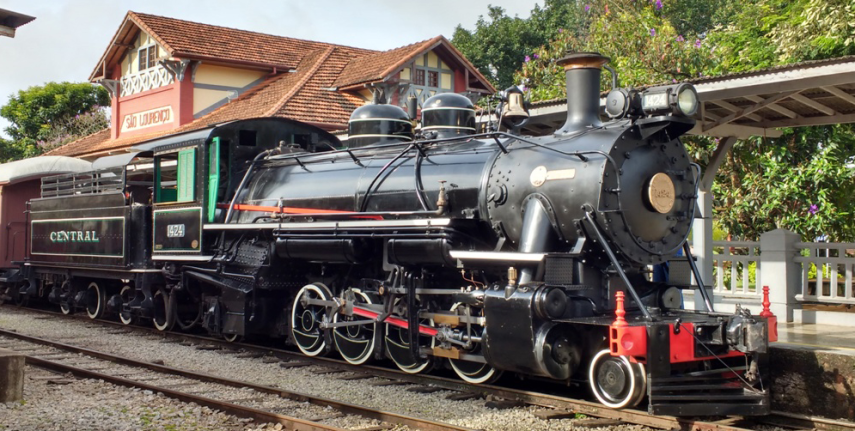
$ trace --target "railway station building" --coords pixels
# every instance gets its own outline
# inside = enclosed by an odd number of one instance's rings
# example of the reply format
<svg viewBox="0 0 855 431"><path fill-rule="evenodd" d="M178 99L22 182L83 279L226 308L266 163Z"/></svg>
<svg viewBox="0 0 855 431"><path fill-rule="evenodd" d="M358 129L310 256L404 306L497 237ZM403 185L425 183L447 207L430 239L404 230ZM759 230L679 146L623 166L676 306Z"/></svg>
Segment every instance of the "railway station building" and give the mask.
<svg viewBox="0 0 855 431"><path fill-rule="evenodd" d="M256 117L284 117L308 123L329 131L346 129L350 114L357 108L379 97L389 103L403 106L409 97L416 97L420 102L437 93L454 92L476 99L495 90L484 76L442 35L386 51L379 51L265 34L140 13L130 11L125 17L89 77L90 82L104 86L111 93L111 127L53 150L49 154L90 159L127 152L136 144L170 134L189 132L225 122Z"/></svg>

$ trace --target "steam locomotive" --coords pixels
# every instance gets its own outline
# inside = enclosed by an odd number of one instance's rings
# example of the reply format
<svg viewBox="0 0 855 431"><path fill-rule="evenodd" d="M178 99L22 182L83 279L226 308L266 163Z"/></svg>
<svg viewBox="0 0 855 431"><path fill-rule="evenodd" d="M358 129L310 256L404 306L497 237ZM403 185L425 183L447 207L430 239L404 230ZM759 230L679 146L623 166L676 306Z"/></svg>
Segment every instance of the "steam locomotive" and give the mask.
<svg viewBox="0 0 855 431"><path fill-rule="evenodd" d="M685 242L694 216L699 171L678 138L692 127L699 100L692 85L682 84L638 90L613 88L606 99L607 123L600 122L600 77L608 59L592 52L568 55L559 63L566 69L568 121L553 135L533 138L496 130L478 134L472 102L457 94L439 94L423 103L418 136L405 110L389 105L365 105L352 114L347 142L310 125L279 118L238 121L141 145L138 152L97 161L98 171L43 177L40 197L28 202L28 258L2 274L7 297L20 301L45 296L65 313L84 312L95 319L111 312L127 324L150 319L159 330L200 328L232 340L252 334L285 337L307 356L337 353L352 365L387 358L406 373L418 373L446 365L463 380L477 384L493 382L504 372L568 383L584 382L600 402L611 408L631 408L647 397L651 413L676 415L769 414L766 350L774 334L775 317L714 312L707 297L707 311L683 311L681 290L693 286L650 281L649 266L666 262L682 249L698 280L702 280Z"/></svg>

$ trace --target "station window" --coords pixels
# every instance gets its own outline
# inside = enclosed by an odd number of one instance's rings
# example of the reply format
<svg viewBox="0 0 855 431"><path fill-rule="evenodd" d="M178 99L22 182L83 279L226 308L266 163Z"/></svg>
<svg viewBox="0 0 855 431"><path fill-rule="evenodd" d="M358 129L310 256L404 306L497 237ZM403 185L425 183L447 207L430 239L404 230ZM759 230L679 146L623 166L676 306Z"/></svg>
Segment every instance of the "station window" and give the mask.
<svg viewBox="0 0 855 431"><path fill-rule="evenodd" d="M155 203L186 202L195 201L195 149L191 148L176 153L160 155L156 157L155 198Z"/></svg>
<svg viewBox="0 0 855 431"><path fill-rule="evenodd" d="M140 71L150 68L155 67L157 62L158 54L158 49L157 45L151 45L151 46L140 48L138 52L139 68Z"/></svg>
<svg viewBox="0 0 855 431"><path fill-rule="evenodd" d="M425 85L425 70L419 69L415 69L413 84L418 85Z"/></svg>
<svg viewBox="0 0 855 431"><path fill-rule="evenodd" d="M438 81L438 72L434 71L429 71L428 74L428 81L427 86L432 87L437 87L439 86Z"/></svg>

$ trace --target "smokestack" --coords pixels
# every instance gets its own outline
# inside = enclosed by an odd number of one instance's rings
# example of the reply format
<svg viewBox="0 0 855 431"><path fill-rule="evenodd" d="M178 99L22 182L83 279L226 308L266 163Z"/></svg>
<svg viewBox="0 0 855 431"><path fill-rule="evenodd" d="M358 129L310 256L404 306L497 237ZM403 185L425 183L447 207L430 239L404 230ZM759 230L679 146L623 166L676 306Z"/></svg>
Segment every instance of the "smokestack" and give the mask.
<svg viewBox="0 0 855 431"><path fill-rule="evenodd" d="M610 59L598 53L573 53L559 60L558 64L564 67L566 76L567 105L568 109L566 123L555 133L559 135L572 134L589 128L602 126L599 116L600 84L601 68L608 63Z"/></svg>

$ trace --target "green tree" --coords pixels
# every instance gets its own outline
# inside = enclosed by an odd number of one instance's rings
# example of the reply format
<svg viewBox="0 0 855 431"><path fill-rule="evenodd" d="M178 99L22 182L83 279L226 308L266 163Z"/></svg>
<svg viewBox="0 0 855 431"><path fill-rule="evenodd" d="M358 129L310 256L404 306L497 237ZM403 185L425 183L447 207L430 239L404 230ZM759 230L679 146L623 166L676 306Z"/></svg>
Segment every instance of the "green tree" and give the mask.
<svg viewBox="0 0 855 431"><path fill-rule="evenodd" d="M736 237L757 239L761 233L780 227L799 233L808 241L825 234L835 241L851 241L855 236L855 226L851 222L853 207L852 197L854 192L853 169L849 167L855 151L855 129L850 124L824 127L809 127L784 130L784 136L773 139L754 138L738 141L719 172L713 187L715 202L715 218L724 229Z"/></svg>
<svg viewBox="0 0 855 431"><path fill-rule="evenodd" d="M563 71L554 62L568 51L598 51L610 57L621 78L621 85L641 86L685 80L689 78L755 70L794 62L855 54L853 0L761 0L754 2L711 0L709 4L720 8L714 11L702 0L592 0L577 7L586 13L585 32L561 33L549 43L535 50L536 58L523 64L515 79L529 86L532 100L565 98ZM714 216L727 233L746 239L757 239L761 233L779 226L790 229L810 239L824 233L834 240L855 240L851 217L855 209L855 184L850 167L855 157L854 128L850 125L788 129L780 139L754 138L737 142L718 172L714 188L715 203ZM688 137L684 139L694 158L704 167L717 144L711 138ZM609 76L603 76L602 89L608 88Z"/></svg>
<svg viewBox="0 0 855 431"><path fill-rule="evenodd" d="M12 140L0 157L11 159L30 157L42 153L47 145L65 143L72 139L92 133L109 125L103 107L110 103L109 94L104 88L87 83L52 82L41 86L34 86L10 96L9 102L0 109L0 115L12 124L5 130Z"/></svg>
<svg viewBox="0 0 855 431"><path fill-rule="evenodd" d="M852 199L855 189L851 164L855 155L855 126L845 125L785 129L782 138L768 139L757 137L737 142L718 174L714 186L715 206L714 215L729 233L747 239L757 239L761 233L777 227L786 228L800 234L807 240L826 234L833 241L852 241L855 237L851 219L855 204ZM732 22L711 32L706 40L713 49L714 66L708 73L715 74L747 71L789 63L855 54L852 31L855 18L852 0L795 0L763 0L755 3L747 1L734 16Z"/></svg>
<svg viewBox="0 0 855 431"><path fill-rule="evenodd" d="M473 31L467 30L458 24L451 41L481 72L501 88L505 88L514 84L514 74L521 66L526 58L530 59L536 48L549 42L558 32L566 29L573 33L582 32L584 20L574 0L546 0L542 8L536 5L529 18L508 17L503 8L489 5L487 17L480 16Z"/></svg>

